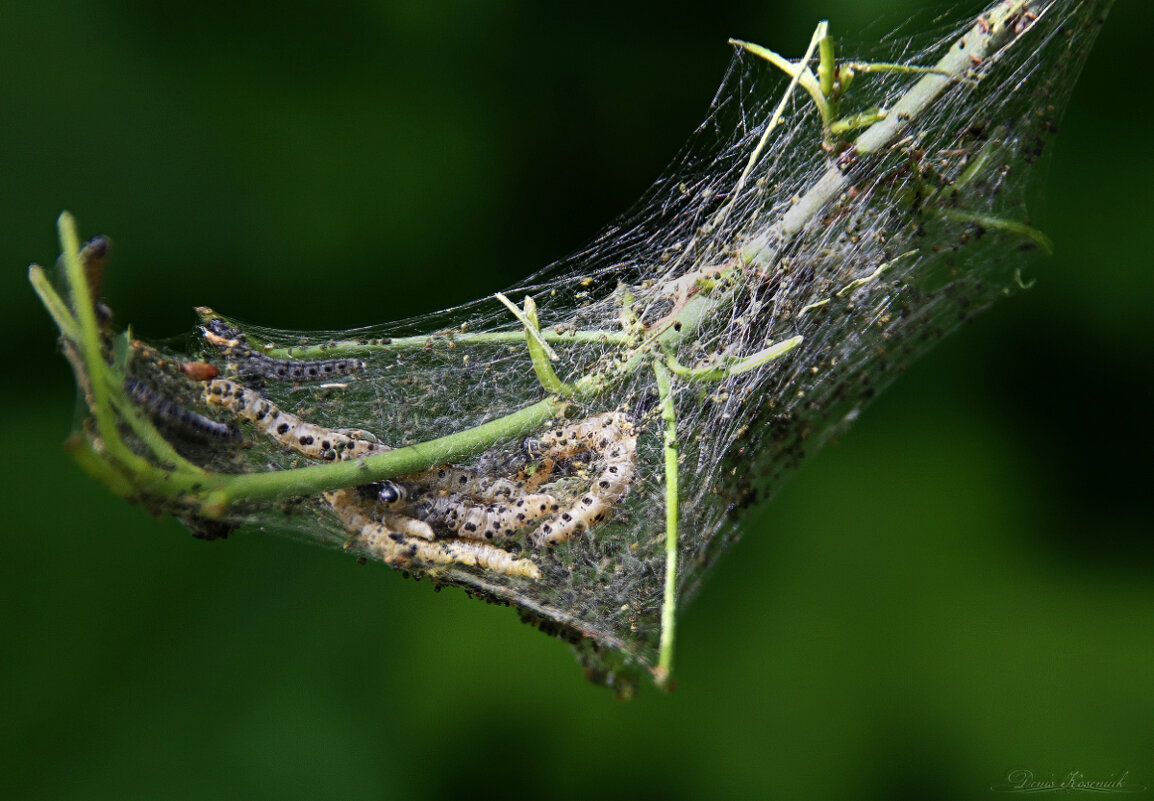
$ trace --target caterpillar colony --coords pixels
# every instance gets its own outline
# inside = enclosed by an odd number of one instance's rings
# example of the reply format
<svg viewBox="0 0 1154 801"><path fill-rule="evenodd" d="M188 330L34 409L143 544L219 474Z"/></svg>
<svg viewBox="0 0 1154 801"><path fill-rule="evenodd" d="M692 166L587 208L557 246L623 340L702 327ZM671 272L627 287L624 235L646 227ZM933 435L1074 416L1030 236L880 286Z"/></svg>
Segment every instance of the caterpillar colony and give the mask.
<svg viewBox="0 0 1154 801"><path fill-rule="evenodd" d="M664 687L670 676L677 612L740 529L742 511L772 494L787 474L847 423L912 360L980 309L1020 286L1026 251L1050 248L1026 215L1024 195L1104 14L1109 0L1000 0L928 38L887 36L876 61L842 58L824 22L808 43L781 43L795 58L742 40L704 123L638 204L587 247L501 293L430 316L337 334L282 331L245 324L203 307L194 337L179 344L144 343L115 328L98 292L108 246L102 238L81 247L71 216L62 216L59 280L33 265L30 280L61 331L61 347L76 374L86 412L72 452L111 489L157 512L175 515L200 538L221 540L238 528L285 530L518 609L525 620L570 642L592 678L628 695L646 670Z"/></svg>

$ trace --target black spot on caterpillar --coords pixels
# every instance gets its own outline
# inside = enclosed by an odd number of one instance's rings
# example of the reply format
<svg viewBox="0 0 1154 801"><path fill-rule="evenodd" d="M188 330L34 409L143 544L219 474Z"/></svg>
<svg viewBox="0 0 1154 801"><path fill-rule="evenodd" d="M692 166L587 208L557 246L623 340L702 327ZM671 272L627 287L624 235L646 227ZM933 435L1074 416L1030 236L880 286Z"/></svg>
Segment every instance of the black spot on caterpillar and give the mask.
<svg viewBox="0 0 1154 801"><path fill-rule="evenodd" d="M222 350L238 377L245 378L255 377L279 381L300 383L314 381L321 381L365 369L365 364L361 359L343 358L323 360L303 361L272 358L250 346L244 333L227 325L217 317L206 321L203 329L205 340Z"/></svg>
<svg viewBox="0 0 1154 801"><path fill-rule="evenodd" d="M156 390L140 381L129 379L124 382L124 390L132 401L147 413L152 420L159 425L174 431L186 437L204 442L217 441L238 441L241 435L235 427L212 419L189 409L166 397Z"/></svg>

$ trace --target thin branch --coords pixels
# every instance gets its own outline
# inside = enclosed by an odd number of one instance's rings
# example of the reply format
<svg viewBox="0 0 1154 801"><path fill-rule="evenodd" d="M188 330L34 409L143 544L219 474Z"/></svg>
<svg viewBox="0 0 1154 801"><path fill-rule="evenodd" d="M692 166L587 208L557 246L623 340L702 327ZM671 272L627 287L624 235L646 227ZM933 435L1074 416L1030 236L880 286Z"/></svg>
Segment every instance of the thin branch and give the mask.
<svg viewBox="0 0 1154 801"><path fill-rule="evenodd" d="M669 370L662 361L655 359L652 363L656 381L662 418L665 424L663 436L664 451L665 509L665 551L666 563L659 649L659 661L654 673L656 684L663 689L669 689L675 640L678 557L679 490L678 482L679 470L676 411L674 406Z"/></svg>

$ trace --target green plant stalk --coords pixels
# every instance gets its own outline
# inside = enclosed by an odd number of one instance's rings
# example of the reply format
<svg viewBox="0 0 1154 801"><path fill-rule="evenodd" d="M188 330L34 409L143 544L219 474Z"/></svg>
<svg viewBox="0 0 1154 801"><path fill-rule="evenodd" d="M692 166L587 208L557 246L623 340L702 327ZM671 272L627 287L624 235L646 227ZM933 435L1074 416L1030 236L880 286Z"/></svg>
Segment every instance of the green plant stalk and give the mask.
<svg viewBox="0 0 1154 801"><path fill-rule="evenodd" d="M559 356L541 336L539 326L536 321L534 314L531 318L528 311L522 311L502 293L498 292L495 296L522 324L528 338L534 342L538 352L549 360L554 361L559 360ZM526 295L525 300L527 310L531 305L535 312L535 305L530 296Z"/></svg>
<svg viewBox="0 0 1154 801"><path fill-rule="evenodd" d="M769 62L792 77L797 73L799 85L808 93L815 104L823 121L830 117L829 107L817 81L809 67L803 61L796 64L792 62L766 47L739 39L731 38L729 44L739 47Z"/></svg>
<svg viewBox="0 0 1154 801"><path fill-rule="evenodd" d="M229 476L208 494L206 504L209 510L222 512L235 501L272 500L289 497L318 495L326 491L367 483L419 471L438 464L460 460L486 450L495 444L529 434L564 411L566 403L558 398L550 397L492 421L436 439L354 460L314 465L280 472L252 473Z"/></svg>
<svg viewBox="0 0 1154 801"><path fill-rule="evenodd" d="M60 330L63 337L74 343L82 341L82 335L75 319L64 301L59 295L48 279L43 268L36 264L29 266L29 280L44 306Z"/></svg>
<svg viewBox="0 0 1154 801"><path fill-rule="evenodd" d="M692 368L680 364L671 354L667 354L665 362L669 370L680 379L690 382L713 382L752 371L784 355L802 343L804 337L796 336L777 343L754 354L718 365Z"/></svg>
<svg viewBox="0 0 1154 801"><path fill-rule="evenodd" d="M110 460L121 464L132 473L138 474L151 468L147 461L130 450L120 437L110 404L108 383L104 379L108 371L101 352L99 328L87 278L80 256L80 244L74 219L67 211L58 217L58 233L60 238L73 315L81 339L72 342L80 350L80 357L88 374L92 409L98 431Z"/></svg>
<svg viewBox="0 0 1154 801"><path fill-rule="evenodd" d="M524 342L525 336L521 331L466 333L450 331L445 333L405 337L389 338L379 343L344 340L318 345L270 348L261 352L272 358L293 359L317 359L411 350L423 350L430 347L450 347L460 345L516 345ZM587 344L628 344L630 337L618 331L584 330L557 332L550 329L540 331L541 338L550 345Z"/></svg>
<svg viewBox="0 0 1154 801"><path fill-rule="evenodd" d="M805 67L819 43L828 34L828 22L823 20L817 25L804 56L800 62L800 66L792 75L791 80L767 123L766 128L750 157L732 193L732 198L719 214L715 225L722 225L728 218L743 190L749 176L756 165L772 133L783 120L782 115L789 98L802 79L803 71L808 72L808 68Z"/></svg>
<svg viewBox="0 0 1154 801"><path fill-rule="evenodd" d="M1029 239L1041 248L1047 254L1053 254L1053 242L1045 233L1021 222L992 215L953 208L942 208L938 213L946 219L977 225L983 228L1009 233Z"/></svg>
<svg viewBox="0 0 1154 801"><path fill-rule="evenodd" d="M821 37L819 44L819 59L818 72L819 86L821 93L828 101L834 94L834 82L835 56L833 39L827 33ZM829 115L822 119L828 125L837 114L838 110L836 106L830 106Z"/></svg>
<svg viewBox="0 0 1154 801"><path fill-rule="evenodd" d="M487 449L496 443L528 434L564 411L565 403L555 398L549 398L482 425L429 441L359 459L264 473L225 474L203 471L199 474L165 470L146 463L144 469L128 470L113 461L112 470L127 481L132 492L120 491L127 485L101 473L98 477L120 494L130 497L139 496L172 500L198 507L201 514L211 518L221 517L235 503L271 501L300 496L318 496L324 492L415 472L437 464L459 460ZM86 469L92 472L92 459L84 458ZM88 448L94 458L102 458L98 451Z"/></svg>
<svg viewBox="0 0 1154 801"><path fill-rule="evenodd" d="M678 558L679 494L679 469L676 414L674 404L669 370L661 360L655 359L652 363L656 381L662 418L665 424L663 437L665 485L665 549L666 565L659 648L659 661L654 673L656 683L662 690L667 690L671 674L675 640Z"/></svg>
<svg viewBox="0 0 1154 801"><path fill-rule="evenodd" d="M564 382L558 377L551 364L549 355L551 351L541 337L537 314L536 305L531 296L526 295L524 299L524 317L526 342L534 370L540 384L548 393L567 397L574 395L574 387Z"/></svg>

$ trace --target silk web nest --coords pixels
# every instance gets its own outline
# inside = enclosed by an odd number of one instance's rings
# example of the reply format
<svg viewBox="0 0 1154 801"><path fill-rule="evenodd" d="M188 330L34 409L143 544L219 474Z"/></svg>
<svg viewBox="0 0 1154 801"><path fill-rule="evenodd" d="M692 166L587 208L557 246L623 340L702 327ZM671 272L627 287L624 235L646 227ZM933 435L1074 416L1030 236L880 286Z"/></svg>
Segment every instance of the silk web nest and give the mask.
<svg viewBox="0 0 1154 801"><path fill-rule="evenodd" d="M742 41L704 122L639 204L586 247L502 293L435 314L367 329L315 333L267 329L200 308L200 325L181 347L145 344L113 330L106 308L95 300L106 249L99 238L80 249L69 218L63 218L63 296L33 267L33 282L61 328L63 349L76 370L87 412L75 439L77 457L114 489L160 513L175 514L200 538L221 539L237 528L287 531L519 609L526 620L571 642L591 677L627 693L645 669L662 684L669 678L676 608L694 594L707 568L739 534L743 511L773 494L784 476L850 420L913 359L980 309L1021 286L1022 252L1050 247L1025 214L1024 196L1031 167L1042 155L1108 2L1006 0L925 40L890 36L876 52L841 58L824 24L793 59Z"/></svg>

